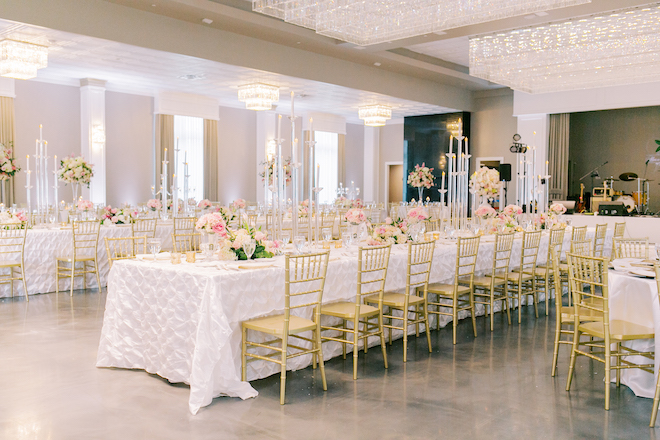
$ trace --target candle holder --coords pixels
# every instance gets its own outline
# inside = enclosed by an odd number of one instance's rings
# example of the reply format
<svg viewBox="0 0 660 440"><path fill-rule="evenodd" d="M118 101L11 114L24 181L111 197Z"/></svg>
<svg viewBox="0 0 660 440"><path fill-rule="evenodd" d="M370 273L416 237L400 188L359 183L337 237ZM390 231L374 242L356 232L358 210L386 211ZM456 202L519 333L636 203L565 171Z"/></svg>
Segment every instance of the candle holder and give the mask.
<svg viewBox="0 0 660 440"><path fill-rule="evenodd" d="M443 207L445 204L445 196L447 192L447 190L445 189L438 189L437 191L439 192L440 196L440 202Z"/></svg>

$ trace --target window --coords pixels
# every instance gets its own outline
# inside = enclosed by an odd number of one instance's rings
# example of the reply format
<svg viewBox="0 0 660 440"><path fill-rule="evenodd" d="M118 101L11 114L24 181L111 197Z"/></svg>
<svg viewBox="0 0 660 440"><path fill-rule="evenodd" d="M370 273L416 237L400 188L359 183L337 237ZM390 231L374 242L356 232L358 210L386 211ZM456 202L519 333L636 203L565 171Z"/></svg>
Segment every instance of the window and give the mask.
<svg viewBox="0 0 660 440"><path fill-rule="evenodd" d="M319 200L321 204L326 204L333 203L336 197L336 192L338 185L338 134L329 132L315 131L316 151L316 162L319 172L319 186L323 188L319 195Z"/></svg>
<svg viewBox="0 0 660 440"><path fill-rule="evenodd" d="M176 174L177 183L180 199L184 198L184 186L185 162L188 163L187 171L188 177L188 197L193 198L198 201L204 198L204 122L202 118L174 115L175 158L177 164L172 168L172 172ZM178 141L178 157L176 151L177 145Z"/></svg>

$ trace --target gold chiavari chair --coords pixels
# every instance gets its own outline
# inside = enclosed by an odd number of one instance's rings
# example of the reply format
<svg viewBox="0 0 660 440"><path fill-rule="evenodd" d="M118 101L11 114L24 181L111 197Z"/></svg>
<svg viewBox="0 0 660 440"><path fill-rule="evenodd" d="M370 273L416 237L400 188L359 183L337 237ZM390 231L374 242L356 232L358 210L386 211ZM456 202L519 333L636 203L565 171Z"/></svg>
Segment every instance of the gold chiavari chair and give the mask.
<svg viewBox="0 0 660 440"><path fill-rule="evenodd" d="M27 228L26 222L12 224L3 224L0 230L0 270L9 269L9 274L0 273L0 284L5 284L9 283L11 286L11 295L14 296L14 281L22 281L26 299L29 302L29 297L25 279L24 264L24 251ZM16 268L19 273L14 273Z"/></svg>
<svg viewBox="0 0 660 440"><path fill-rule="evenodd" d="M180 234L195 233L195 226L197 219L194 217L176 217L176 215L173 219L173 234L177 235Z"/></svg>
<svg viewBox="0 0 660 440"><path fill-rule="evenodd" d="M613 255L613 259L626 258L632 258L649 259L649 253L648 238L618 238L614 240Z"/></svg>
<svg viewBox="0 0 660 440"><path fill-rule="evenodd" d="M293 357L309 354L319 363L322 379L323 391L327 390L327 385L324 368L321 337L320 317L323 292L329 256L329 251L318 253L292 256L285 255L285 281L284 314L258 318L242 322L242 380L247 381L247 363L257 359L281 364L280 404L285 404L286 369L287 360ZM248 340L248 330L262 333L274 337L271 341L259 342ZM311 320L292 313L313 306L315 311ZM297 343L306 342L312 344L310 349L289 342L289 338L295 338ZM270 353L263 354L247 351L252 347L258 347ZM301 334L312 331L312 338L305 337Z"/></svg>
<svg viewBox="0 0 660 440"><path fill-rule="evenodd" d="M573 227L572 230L572 235L571 240L574 241L580 241L585 239L586 237L587 230L587 226L583 226L581 227Z"/></svg>
<svg viewBox="0 0 660 440"><path fill-rule="evenodd" d="M199 251L200 249L201 237L201 233L181 233L179 234L172 234L173 250L174 252L178 252Z"/></svg>
<svg viewBox="0 0 660 440"><path fill-rule="evenodd" d="M470 310L474 334L477 336L474 302L474 273L477 259L480 237L459 238L457 244L456 270L453 283L449 284L435 283L428 285L428 296L435 295L437 302L428 301L429 313L438 315L438 321L441 315L452 316L453 338L453 345L457 343L457 335L458 313L464 310ZM442 311L442 309L450 308L450 312Z"/></svg>
<svg viewBox="0 0 660 440"><path fill-rule="evenodd" d="M131 224L132 236L135 237L143 236L147 238L155 238L156 231L157 227L157 218L139 218L134 220Z"/></svg>
<svg viewBox="0 0 660 440"><path fill-rule="evenodd" d="M660 378L656 382L656 388L653 403L650 422L650 427L654 427L656 422L660 401ZM660 264L656 263L654 266L656 283L656 284L660 299Z"/></svg>
<svg viewBox="0 0 660 440"><path fill-rule="evenodd" d="M508 323L511 324L510 309L508 305L508 296L507 292L508 282L508 275L511 255L514 238L514 233L501 234L497 233L495 236L495 243L493 257L492 271L484 276L474 277L474 300L475 304L484 304L487 317L490 310L490 328L493 332L494 322L494 303L501 300L503 312L506 308Z"/></svg>
<svg viewBox="0 0 660 440"><path fill-rule="evenodd" d="M357 294L354 302L344 301L321 305L321 315L342 319L341 325L331 326L321 326L321 330L330 330L341 334L337 337L321 335L321 341L336 341L342 344L344 360L346 357L346 344L353 344L353 378L357 380L358 345L360 340L364 340L364 348L366 353L368 346L368 338L375 335L380 337L385 369L388 367L383 325L383 313L382 300L390 255L391 245L360 247L358 255ZM378 308L363 303L365 297L378 294L379 300ZM347 328L347 322L352 322L352 328ZM349 335L353 336L352 341L348 339Z"/></svg>
<svg viewBox="0 0 660 440"><path fill-rule="evenodd" d="M576 255L568 253L570 290L573 297L574 319L574 328L573 343L566 388L569 392L576 363L577 356L583 356L605 364L605 409L609 410L611 378L611 369L616 370L616 385L620 386L620 369L638 368L653 373L655 363L643 364L633 364L624 357L636 355L653 359L653 352L642 352L621 346L621 342L642 339L650 339L654 337L654 329L623 320L610 320L609 308L608 273L609 259ZM602 315L602 319L595 321L584 316L585 311ZM589 340L581 340L581 335L590 336ZM612 351L612 344L616 344L616 348Z"/></svg>
<svg viewBox="0 0 660 440"><path fill-rule="evenodd" d="M112 268L113 262L116 261L126 259L133 259L138 254L146 254L146 245L147 237L143 236L132 236L130 237L109 238L105 237L104 239L106 251L108 257L110 268Z"/></svg>
<svg viewBox="0 0 660 440"><path fill-rule="evenodd" d="M517 300L518 314L518 318L519 324L521 324L522 314L522 296L531 296L533 303L536 317L538 318L538 290L536 284L536 263L542 230L529 232L523 232L520 266L513 271L509 271L508 280L509 284L508 289L509 297Z"/></svg>
<svg viewBox="0 0 660 440"><path fill-rule="evenodd" d="M593 255L597 257L603 257L604 247L608 224L597 224L594 237L594 250Z"/></svg>
<svg viewBox="0 0 660 440"><path fill-rule="evenodd" d="M427 290L435 243L434 241L413 243L409 241L408 248L408 259L406 281L406 289L404 293L386 292L382 296L378 295L365 298L365 303L380 307L387 307L388 315L383 309L383 318L388 320L388 324L383 324L383 328L388 328L390 346L392 342L392 330L403 330L403 362L407 361L408 328L412 325L416 325L416 335L419 336L419 323L425 323L429 354L432 350L428 324L428 299ZM416 293L421 290L422 296L418 296L411 293L414 288ZM402 312L402 316L394 316L394 310ZM394 325L394 321L402 321L402 326ZM414 317L410 318L411 312Z"/></svg>
<svg viewBox="0 0 660 440"><path fill-rule="evenodd" d="M546 258L546 263L543 265L537 265L535 272L536 282L537 286L542 286L545 298L545 309L546 317L549 313L549 304L550 292L553 286L552 283L553 274L554 274L551 257L551 250L559 245L559 252L560 256L564 238L565 230L564 228L552 228L550 232L548 250Z"/></svg>
<svg viewBox="0 0 660 440"><path fill-rule="evenodd" d="M611 256L613 260L614 258L614 241L618 238L624 238L625 231L626 227L626 223L624 222L617 222L614 226L614 230L612 242L612 247Z"/></svg>
<svg viewBox="0 0 660 440"><path fill-rule="evenodd" d="M67 255L61 255L56 257L56 292L59 292L59 282L60 278L71 278L70 295L73 293L75 277L80 276L83 278L83 287L87 289L86 275L93 272L96 276L99 292L101 289L97 258L98 250L98 242L100 227L100 222L95 220L85 220L83 221L74 221L72 225L73 245L73 250L71 254ZM78 268L76 263L82 263L82 268ZM92 267L87 267L89 263Z"/></svg>

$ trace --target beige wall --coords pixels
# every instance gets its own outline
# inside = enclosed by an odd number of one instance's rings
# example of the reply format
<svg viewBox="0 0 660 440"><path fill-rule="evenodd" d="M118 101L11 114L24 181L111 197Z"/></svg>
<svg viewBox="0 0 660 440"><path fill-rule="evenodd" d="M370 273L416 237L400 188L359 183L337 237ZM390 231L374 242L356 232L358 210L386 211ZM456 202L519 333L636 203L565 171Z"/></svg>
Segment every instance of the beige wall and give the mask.
<svg viewBox="0 0 660 440"><path fill-rule="evenodd" d="M256 200L256 182L254 177L256 158L256 111L219 107L220 118L218 124L219 143L218 162L218 190L219 201L226 204L236 199L241 198L251 201ZM285 131L283 122L283 131Z"/></svg>
<svg viewBox="0 0 660 440"><path fill-rule="evenodd" d="M399 123L384 126L380 128L380 146L378 172L378 184L378 202L386 202L385 197L385 162L403 162L404 130L404 123Z"/></svg>
<svg viewBox="0 0 660 440"><path fill-rule="evenodd" d="M21 168L25 170L27 153L31 156L30 169L34 170L35 141L39 136L39 125L43 124L43 137L48 143L48 154L51 158L48 164L49 171L53 170L53 154L61 158L72 154L79 155L81 150L80 99L80 92L78 87L56 85L37 82L15 80L15 87L16 96L15 103L16 138L15 155ZM25 187L25 172L20 172L15 179L15 191L17 204L26 203L27 199ZM70 202L72 198L71 187L60 182L58 198ZM32 189L32 203L36 203L36 189ZM32 186L35 187L35 174L32 173ZM50 178L50 186L54 185L51 173ZM52 188L50 193L51 201L54 196Z"/></svg>
<svg viewBox="0 0 660 440"><path fill-rule="evenodd" d="M151 198L151 187L153 180L153 169L151 165L154 159L153 150L153 98L149 97L112 92L106 92L106 197L107 203L113 206L119 206L124 202L134 204L142 203Z"/></svg>
<svg viewBox="0 0 660 440"><path fill-rule="evenodd" d="M364 125L352 124L346 124L345 151L345 174L344 185L350 185L350 181L354 181L356 187L363 189L364 187L363 177L364 173ZM364 198L361 193L360 198Z"/></svg>

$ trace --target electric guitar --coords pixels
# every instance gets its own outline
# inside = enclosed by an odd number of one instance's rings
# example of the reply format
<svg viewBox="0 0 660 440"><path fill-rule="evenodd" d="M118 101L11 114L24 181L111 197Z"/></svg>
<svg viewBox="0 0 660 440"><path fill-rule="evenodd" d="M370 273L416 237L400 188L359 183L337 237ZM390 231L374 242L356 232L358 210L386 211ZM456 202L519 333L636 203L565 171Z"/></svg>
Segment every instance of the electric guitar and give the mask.
<svg viewBox="0 0 660 440"><path fill-rule="evenodd" d="M584 200L584 184L580 182L580 194L579 201L575 209L575 212L580 213L582 213L586 211L586 206Z"/></svg>

